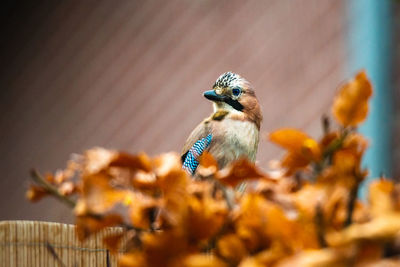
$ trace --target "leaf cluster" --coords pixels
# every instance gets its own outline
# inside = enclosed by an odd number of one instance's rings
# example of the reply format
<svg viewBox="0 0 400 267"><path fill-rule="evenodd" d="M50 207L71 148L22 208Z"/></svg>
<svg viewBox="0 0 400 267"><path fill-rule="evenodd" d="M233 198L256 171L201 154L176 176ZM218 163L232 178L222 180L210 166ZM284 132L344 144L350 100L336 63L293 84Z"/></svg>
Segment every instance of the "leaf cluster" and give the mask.
<svg viewBox="0 0 400 267"><path fill-rule="evenodd" d="M124 228L124 233L106 237L104 241L111 251L120 254L119 265L124 267L145 266L184 266L188 267L225 266L255 267L270 266L367 266L399 264L400 246L400 186L388 179L380 178L370 185L368 203L361 203L357 198L358 188L368 174L360 165L362 157L368 145L366 139L356 131L356 127L365 120L368 110L368 100L372 93L372 87L365 73L361 71L354 79L342 86L333 103L332 114L338 125L336 129L331 129L330 120L324 117L322 137L318 140L299 130L290 128L280 129L269 134L269 140L285 149L286 153L283 158L275 163L272 170L265 172L243 158L222 170L218 170L216 162L207 152L202 156L196 177L190 177L182 169L179 154L168 153L152 158L144 154L133 155L126 153L99 148L90 149L80 156L74 156L65 170L43 176L33 171L34 183L27 192L27 196L32 202L48 195L54 196L73 208L76 219L78 238L84 239L106 227L117 226Z"/></svg>

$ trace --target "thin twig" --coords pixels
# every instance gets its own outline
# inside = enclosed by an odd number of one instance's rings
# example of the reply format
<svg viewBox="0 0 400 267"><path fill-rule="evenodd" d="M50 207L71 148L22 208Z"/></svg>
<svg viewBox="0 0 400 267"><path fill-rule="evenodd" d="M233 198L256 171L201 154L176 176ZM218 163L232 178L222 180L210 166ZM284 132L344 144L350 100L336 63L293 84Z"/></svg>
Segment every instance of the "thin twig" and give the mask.
<svg viewBox="0 0 400 267"><path fill-rule="evenodd" d="M56 187L51 184L43 178L37 170L33 169L32 169L30 173L33 180L44 189L53 196L64 203L71 208L74 208L77 202L61 194Z"/></svg>
<svg viewBox="0 0 400 267"><path fill-rule="evenodd" d="M330 131L330 122L329 117L325 114L324 114L321 119L322 123L323 132L325 135L329 133Z"/></svg>
<svg viewBox="0 0 400 267"><path fill-rule="evenodd" d="M316 229L318 241L320 245L321 248L325 248L327 247L327 243L325 239L323 216L323 213L320 205L319 203L316 207L315 220Z"/></svg>
<svg viewBox="0 0 400 267"><path fill-rule="evenodd" d="M323 154L323 157L326 158L332 155L332 154L343 146L343 143L348 134L348 131L343 131L339 138L338 138L331 143L325 150Z"/></svg>
<svg viewBox="0 0 400 267"><path fill-rule="evenodd" d="M359 185L360 184L359 181L361 181L356 176L357 181L356 183L351 190L349 195L349 199L347 205L347 215L346 219L344 223L344 227L351 225L352 221L353 213L355 206Z"/></svg>

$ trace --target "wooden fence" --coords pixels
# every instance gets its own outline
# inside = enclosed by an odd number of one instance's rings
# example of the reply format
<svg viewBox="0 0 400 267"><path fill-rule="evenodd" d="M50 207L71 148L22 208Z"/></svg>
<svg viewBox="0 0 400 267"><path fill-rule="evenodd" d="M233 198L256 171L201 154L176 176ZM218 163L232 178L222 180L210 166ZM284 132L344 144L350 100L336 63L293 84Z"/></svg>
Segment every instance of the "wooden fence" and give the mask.
<svg viewBox="0 0 400 267"><path fill-rule="evenodd" d="M93 266L100 267L117 266L117 258L106 249L102 243L103 237L122 230L117 228L109 228L87 240L84 242L80 242L75 235L75 226L67 224L32 221L2 221L0 224L0 266L15 267L26 267L24 266L35 267L57 266L76 267L85 266L89 267Z"/></svg>

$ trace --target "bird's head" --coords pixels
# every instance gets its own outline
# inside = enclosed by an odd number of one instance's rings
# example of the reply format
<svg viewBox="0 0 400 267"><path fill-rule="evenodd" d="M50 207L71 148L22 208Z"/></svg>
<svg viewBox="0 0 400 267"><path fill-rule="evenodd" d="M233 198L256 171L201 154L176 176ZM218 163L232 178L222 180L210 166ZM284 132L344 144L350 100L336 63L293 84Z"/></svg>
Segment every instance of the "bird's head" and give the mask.
<svg viewBox="0 0 400 267"><path fill-rule="evenodd" d="M226 110L239 116L242 116L246 119L253 121L259 128L262 118L262 116L259 104L254 91L250 83L245 79L239 75L231 72L226 72L217 79L211 90L204 92L204 96L208 99L214 102L214 110Z"/></svg>

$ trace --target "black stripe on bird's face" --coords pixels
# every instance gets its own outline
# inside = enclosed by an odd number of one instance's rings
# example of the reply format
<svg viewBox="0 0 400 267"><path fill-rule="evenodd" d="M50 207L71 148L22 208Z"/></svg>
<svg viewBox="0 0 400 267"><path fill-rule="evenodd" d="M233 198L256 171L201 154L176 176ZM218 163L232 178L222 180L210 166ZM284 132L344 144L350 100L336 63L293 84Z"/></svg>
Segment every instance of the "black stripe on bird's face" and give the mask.
<svg viewBox="0 0 400 267"><path fill-rule="evenodd" d="M208 99L212 101L223 102L227 103L235 109L239 111L242 111L244 107L243 106L239 101L235 100L234 100L228 96L224 95L220 95L216 94L214 90L211 90L204 92L204 96Z"/></svg>

